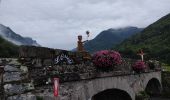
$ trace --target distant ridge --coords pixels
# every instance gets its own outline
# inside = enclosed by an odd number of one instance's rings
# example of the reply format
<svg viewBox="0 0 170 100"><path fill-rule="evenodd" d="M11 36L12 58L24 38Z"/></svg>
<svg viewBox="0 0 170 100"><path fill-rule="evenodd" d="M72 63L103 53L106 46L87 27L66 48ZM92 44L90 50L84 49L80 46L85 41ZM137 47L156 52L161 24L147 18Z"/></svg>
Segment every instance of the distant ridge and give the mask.
<svg viewBox="0 0 170 100"><path fill-rule="evenodd" d="M130 26L128 27L116 29L113 29L113 28L103 31L93 39L89 41L86 43L85 44L85 49L90 52L92 53L100 50L109 49L113 48L115 46L120 43L125 39L137 33L142 31L144 29L140 28Z"/></svg>
<svg viewBox="0 0 170 100"><path fill-rule="evenodd" d="M17 34L10 29L10 28L5 26L1 24L0 25L0 36L9 41L17 45L25 45L36 46L40 46L36 41L29 37L22 37L21 35Z"/></svg>

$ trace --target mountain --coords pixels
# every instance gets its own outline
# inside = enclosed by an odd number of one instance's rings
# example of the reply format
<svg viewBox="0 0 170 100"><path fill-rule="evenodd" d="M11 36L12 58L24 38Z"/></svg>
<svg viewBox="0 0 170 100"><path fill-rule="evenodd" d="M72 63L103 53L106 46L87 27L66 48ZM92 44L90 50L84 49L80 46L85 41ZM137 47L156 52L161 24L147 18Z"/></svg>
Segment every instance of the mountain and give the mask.
<svg viewBox="0 0 170 100"><path fill-rule="evenodd" d="M36 41L31 38L27 37L23 37L18 34L17 34L14 32L8 27L4 26L5 25L0 24L0 36L9 41L17 45L29 45L36 46L40 46Z"/></svg>
<svg viewBox="0 0 170 100"><path fill-rule="evenodd" d="M85 43L84 46L86 50L92 53L96 51L107 49L109 49L116 45L120 43L125 39L131 36L136 33L140 32L142 29L143 28L131 27L126 27L124 28L114 29L110 29L103 31L93 39Z"/></svg>
<svg viewBox="0 0 170 100"><path fill-rule="evenodd" d="M18 55L18 51L19 47L16 45L4 39L0 36L0 57L6 57L4 58L11 57L17 57Z"/></svg>
<svg viewBox="0 0 170 100"><path fill-rule="evenodd" d="M136 56L136 53L140 50L138 49L143 49L143 50L146 54L145 58L152 58L164 61L165 62L170 64L170 14L168 14L157 21L150 25L142 31L139 33L126 40L116 47L116 49L120 51L122 53L127 56L132 57Z"/></svg>

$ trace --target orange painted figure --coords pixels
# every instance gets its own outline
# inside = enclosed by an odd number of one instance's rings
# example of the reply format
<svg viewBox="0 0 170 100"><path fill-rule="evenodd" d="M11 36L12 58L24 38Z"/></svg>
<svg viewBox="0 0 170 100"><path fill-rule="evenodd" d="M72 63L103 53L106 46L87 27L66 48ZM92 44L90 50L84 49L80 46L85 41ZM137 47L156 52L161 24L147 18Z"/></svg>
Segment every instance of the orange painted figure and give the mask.
<svg viewBox="0 0 170 100"><path fill-rule="evenodd" d="M88 38L87 38L87 40L86 41L82 41L82 35L79 35L78 37L77 48L77 52L80 52L83 56L83 58L87 60L91 59L91 57L90 53L85 50L84 47L84 43L88 41ZM88 37L89 37L90 32L88 30L86 33L87 37Z"/></svg>
<svg viewBox="0 0 170 100"><path fill-rule="evenodd" d="M82 40L82 35L79 35L78 38L77 46L78 44L77 49L78 52L83 52L84 50L83 42L84 43Z"/></svg>

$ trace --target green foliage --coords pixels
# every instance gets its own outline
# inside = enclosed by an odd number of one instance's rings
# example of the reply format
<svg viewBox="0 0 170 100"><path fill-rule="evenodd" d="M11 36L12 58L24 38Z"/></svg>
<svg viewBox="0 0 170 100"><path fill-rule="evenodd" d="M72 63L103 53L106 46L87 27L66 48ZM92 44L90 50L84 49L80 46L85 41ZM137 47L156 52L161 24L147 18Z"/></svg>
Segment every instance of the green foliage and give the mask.
<svg viewBox="0 0 170 100"><path fill-rule="evenodd" d="M162 87L163 85L162 97L169 98L170 98L170 72L168 71L163 71L161 77L162 75Z"/></svg>
<svg viewBox="0 0 170 100"><path fill-rule="evenodd" d="M164 70L170 72L170 65L168 64L162 63L162 66Z"/></svg>
<svg viewBox="0 0 170 100"><path fill-rule="evenodd" d="M15 45L10 42L7 41L1 37L0 38L0 57L17 57L18 55L18 49L19 47Z"/></svg>
<svg viewBox="0 0 170 100"><path fill-rule="evenodd" d="M132 37L122 42L121 44L117 45L115 49L116 49L122 53L127 57L135 57L137 53L140 49L143 49L144 52L148 54L145 57L149 59L152 58L163 61L164 62L170 64L170 14L162 18L156 22L152 24L146 28L141 32L132 36Z"/></svg>
<svg viewBox="0 0 170 100"><path fill-rule="evenodd" d="M140 91L136 96L136 100L151 100L149 98L151 97L144 91Z"/></svg>

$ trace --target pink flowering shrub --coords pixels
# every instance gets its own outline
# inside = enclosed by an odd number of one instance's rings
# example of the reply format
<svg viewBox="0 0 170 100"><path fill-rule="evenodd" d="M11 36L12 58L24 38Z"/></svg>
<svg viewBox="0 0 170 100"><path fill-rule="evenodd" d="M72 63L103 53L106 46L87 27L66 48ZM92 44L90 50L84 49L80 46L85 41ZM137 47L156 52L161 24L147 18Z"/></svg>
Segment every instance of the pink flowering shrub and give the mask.
<svg viewBox="0 0 170 100"><path fill-rule="evenodd" d="M139 72L144 71L144 70L146 67L145 62L144 62L140 60L138 60L138 61L133 64L135 65L132 65L133 70L137 72Z"/></svg>
<svg viewBox="0 0 170 100"><path fill-rule="evenodd" d="M99 51L94 54L92 58L93 62L96 67L105 68L110 67L114 67L116 65L121 64L122 60L120 59L122 59L120 54L118 52L109 50L101 50L103 51Z"/></svg>

